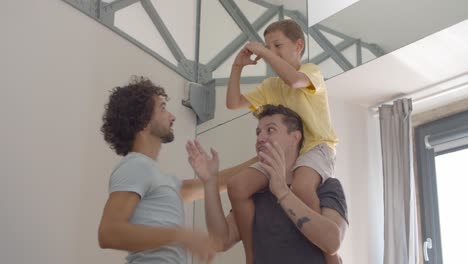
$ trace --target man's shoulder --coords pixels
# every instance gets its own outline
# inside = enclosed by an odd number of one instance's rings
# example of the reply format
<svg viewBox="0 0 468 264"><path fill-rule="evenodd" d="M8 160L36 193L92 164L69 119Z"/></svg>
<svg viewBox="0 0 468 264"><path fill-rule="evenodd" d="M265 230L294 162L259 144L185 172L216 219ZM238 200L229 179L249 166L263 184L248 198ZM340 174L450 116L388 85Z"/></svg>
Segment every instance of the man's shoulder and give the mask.
<svg viewBox="0 0 468 264"><path fill-rule="evenodd" d="M347 204L345 194L341 183L338 179L334 178L329 178L318 188L317 193L320 200L320 206L336 210L347 222Z"/></svg>
<svg viewBox="0 0 468 264"><path fill-rule="evenodd" d="M157 162L145 155L140 153L133 152L128 154L122 159L120 163L121 165L130 166L139 166L155 168L157 167Z"/></svg>
<svg viewBox="0 0 468 264"><path fill-rule="evenodd" d="M133 175L137 174L150 175L158 172L157 163L144 155L139 153L129 153L121 159L121 160L114 168L112 172L111 177L117 177L121 175L129 175L129 174Z"/></svg>
<svg viewBox="0 0 468 264"><path fill-rule="evenodd" d="M322 198L329 197L335 197L339 199L345 200L345 196L342 184L341 183L338 179L334 178L329 178L321 185L319 187L317 191L318 196L322 199Z"/></svg>
<svg viewBox="0 0 468 264"><path fill-rule="evenodd" d="M319 190L323 191L324 192L328 191L333 190L343 191L343 188L341 182L336 178L329 178L320 186Z"/></svg>

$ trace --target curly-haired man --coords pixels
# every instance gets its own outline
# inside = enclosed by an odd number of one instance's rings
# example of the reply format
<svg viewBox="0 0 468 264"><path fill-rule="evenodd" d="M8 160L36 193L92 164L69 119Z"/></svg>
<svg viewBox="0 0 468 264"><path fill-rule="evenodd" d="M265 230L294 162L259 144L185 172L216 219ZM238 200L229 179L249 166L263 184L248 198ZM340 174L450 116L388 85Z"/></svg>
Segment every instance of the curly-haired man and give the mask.
<svg viewBox="0 0 468 264"><path fill-rule="evenodd" d="M127 258L127 263L187 263L186 249L196 256L204 260L209 260L215 255L215 243L205 234L197 233L182 227L184 223L184 214L183 201L190 201L194 194L194 182L190 180L181 182L174 176L166 174L160 170L157 159L162 144L171 142L174 138L173 127L175 116L166 109L167 95L163 88L156 86L149 80L142 77L134 77L130 84L122 87L117 87L112 90L103 118L102 132L105 140L118 155L124 156L112 172L109 182L109 196L104 209L98 233L99 243L102 248L109 248L129 251Z"/></svg>

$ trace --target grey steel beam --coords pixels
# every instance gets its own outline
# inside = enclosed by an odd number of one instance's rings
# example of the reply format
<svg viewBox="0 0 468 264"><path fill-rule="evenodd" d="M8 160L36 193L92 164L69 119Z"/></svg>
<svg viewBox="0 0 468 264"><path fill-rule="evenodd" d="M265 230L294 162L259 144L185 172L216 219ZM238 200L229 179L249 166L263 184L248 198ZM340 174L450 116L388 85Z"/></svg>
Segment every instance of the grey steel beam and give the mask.
<svg viewBox="0 0 468 264"><path fill-rule="evenodd" d="M105 3L101 1L100 6L98 17L104 24L109 25L114 25L115 13L116 12L127 7L140 1L141 0L117 0L110 3Z"/></svg>
<svg viewBox="0 0 468 264"><path fill-rule="evenodd" d="M151 56L158 60L172 70L177 73L184 78L189 81L194 81L193 76L189 74L185 71L173 64L157 53L129 35L125 32L114 26L105 23L97 17L98 9L98 0L93 0L85 2L80 0L62 0L69 4L73 7L77 9L108 28L109 29L135 45Z"/></svg>
<svg viewBox="0 0 468 264"><path fill-rule="evenodd" d="M101 9L101 11L108 13L114 13L135 3L141 1L139 0L116 0L112 2L107 4L102 4Z"/></svg>
<svg viewBox="0 0 468 264"><path fill-rule="evenodd" d="M267 78L272 76L250 76L248 77L241 77L240 82L242 84L258 84L265 80ZM216 78L215 80L216 82L216 86L224 86L228 84L229 78Z"/></svg>
<svg viewBox="0 0 468 264"><path fill-rule="evenodd" d="M310 60L313 63L318 64L330 57L345 71L353 68L353 66L344 56L341 52L343 50L355 43L356 39L350 37L340 33L332 30L323 26L319 26L322 28L328 33L338 36L344 40L335 47L320 31L314 27L308 27L307 19L298 11L291 11L287 10L285 14L295 20L303 30L303 31L308 33L321 47L325 52L321 54Z"/></svg>
<svg viewBox="0 0 468 264"><path fill-rule="evenodd" d="M90 0L86 1L78 0L62 0L65 2L78 9L94 19L97 19L99 15L100 5L101 0Z"/></svg>
<svg viewBox="0 0 468 264"><path fill-rule="evenodd" d="M276 8L280 6L273 4L268 1L260 0L249 0L249 1L257 4L266 8Z"/></svg>
<svg viewBox="0 0 468 264"><path fill-rule="evenodd" d="M147 13L163 39L170 50L175 59L179 62L186 59L182 51L175 40L170 33L168 29L165 25L163 21L154 7L150 0L140 0L141 3L144 9Z"/></svg>
<svg viewBox="0 0 468 264"><path fill-rule="evenodd" d="M322 52L322 53L318 55L311 59L311 62L315 64L319 64L329 58L330 58L330 54L327 52ZM349 40L345 40L341 42L335 47L340 52L350 47L351 46L355 43L355 41Z"/></svg>
<svg viewBox="0 0 468 264"><path fill-rule="evenodd" d="M364 42L360 44L367 49L377 57L379 57L385 55L385 51L382 50L379 45L373 44L369 44Z"/></svg>
<svg viewBox="0 0 468 264"><path fill-rule="evenodd" d="M322 25L318 24L308 28L308 30L304 28L307 28L306 20L303 15L296 11L285 10L285 14L290 17L298 23L304 31L308 33L322 48L326 52L319 55L311 60L312 62L317 64L321 62L330 57L345 71L353 68L353 66L344 56L341 51L347 48L356 42L358 39L351 37ZM362 47L364 47L371 51L377 58L385 54L383 50L379 46L375 44L369 44L364 42L360 42ZM343 39L344 41L340 43L335 47L321 32L321 30L328 33L336 36Z"/></svg>
<svg viewBox="0 0 468 264"><path fill-rule="evenodd" d="M349 40L358 41L358 39L349 36L332 29L327 27L320 24L317 24L313 26L322 31L329 33L345 40ZM359 40L361 47L363 47L367 49L373 53L376 57L379 57L385 54L385 53L378 45L374 44L370 44Z"/></svg>
<svg viewBox="0 0 468 264"><path fill-rule="evenodd" d="M229 44L214 57L206 64L206 67L212 71L214 71L221 65L249 39L244 33L242 33L238 36ZM253 29L257 31L263 27L267 23L278 13L278 9L277 7L271 8L265 11L252 25Z"/></svg>
<svg viewBox="0 0 468 264"><path fill-rule="evenodd" d="M132 43L147 53L161 62L168 67L181 75L181 76L190 81L194 81L194 77L189 74L186 71L182 70L151 49L146 46L123 31L116 27L109 27L110 29L125 38Z"/></svg>
<svg viewBox="0 0 468 264"><path fill-rule="evenodd" d="M301 28L304 32L308 32L308 25L307 18L303 16L300 12L296 11L286 10L285 8L284 13L284 15L288 16L293 19L296 23L298 23Z"/></svg>
<svg viewBox="0 0 468 264"><path fill-rule="evenodd" d="M322 25L321 24L317 24L313 26L321 31L326 32L328 33L336 36L343 39L344 40L349 40L356 41L357 39L344 34L330 28Z"/></svg>
<svg viewBox="0 0 468 264"><path fill-rule="evenodd" d="M110 26L114 26L115 17L115 13L111 12L112 13L101 13L99 19L102 23L107 25Z"/></svg>
<svg viewBox="0 0 468 264"><path fill-rule="evenodd" d="M284 7L282 6L279 7L278 16L279 16L278 19L280 20L284 20Z"/></svg>
<svg viewBox="0 0 468 264"><path fill-rule="evenodd" d="M362 49L361 40L358 39L356 42L356 65L358 66L362 65Z"/></svg>
<svg viewBox="0 0 468 264"><path fill-rule="evenodd" d="M219 1L230 15L242 31L248 35L248 36L251 41L257 41L261 43L263 43L263 39L259 36L243 13L235 3L233 0L219 0Z"/></svg>
<svg viewBox="0 0 468 264"><path fill-rule="evenodd" d="M194 69L195 75L195 82L198 83L199 81L199 74L200 76L199 69L199 64L200 64L199 60L199 56L200 52L199 53L200 47L200 37L201 11L201 0L197 0L196 13L196 30L195 49L195 65Z"/></svg>
<svg viewBox="0 0 468 264"><path fill-rule="evenodd" d="M307 21L307 18L304 17L299 11L300 10L285 9L283 4L273 4L274 1L256 0L249 0L249 1L257 4L264 7L269 8L281 8L280 15L280 20L283 20L285 15L290 17L296 20L294 17L301 19L303 19L303 21ZM304 0L305 6L304 5L305 10L308 10L308 0ZM307 24L306 22L303 24Z"/></svg>
<svg viewBox="0 0 468 264"><path fill-rule="evenodd" d="M345 71L347 71L353 68L353 66L334 46L318 29L314 27L310 27L309 29L309 33L325 52L329 53L332 59Z"/></svg>
<svg viewBox="0 0 468 264"><path fill-rule="evenodd" d="M110 9L108 9L104 10L103 7L109 5L99 0L100 4L99 12L98 15L98 19L103 23L109 26L113 26L114 25L115 17L115 12Z"/></svg>

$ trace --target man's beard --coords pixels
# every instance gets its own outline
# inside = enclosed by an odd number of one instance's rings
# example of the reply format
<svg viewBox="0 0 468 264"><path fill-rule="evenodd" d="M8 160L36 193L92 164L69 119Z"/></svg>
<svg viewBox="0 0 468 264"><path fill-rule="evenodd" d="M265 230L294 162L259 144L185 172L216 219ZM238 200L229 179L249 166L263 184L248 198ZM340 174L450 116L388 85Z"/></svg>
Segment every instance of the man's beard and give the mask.
<svg viewBox="0 0 468 264"><path fill-rule="evenodd" d="M173 141L174 139L174 133L169 129L165 131L160 127L153 127L153 129L151 131L153 135L160 138L162 143L169 143Z"/></svg>
<svg viewBox="0 0 468 264"><path fill-rule="evenodd" d="M164 143L169 143L173 141L174 139L174 135L173 133L169 131L169 132L164 135L160 137L163 144Z"/></svg>

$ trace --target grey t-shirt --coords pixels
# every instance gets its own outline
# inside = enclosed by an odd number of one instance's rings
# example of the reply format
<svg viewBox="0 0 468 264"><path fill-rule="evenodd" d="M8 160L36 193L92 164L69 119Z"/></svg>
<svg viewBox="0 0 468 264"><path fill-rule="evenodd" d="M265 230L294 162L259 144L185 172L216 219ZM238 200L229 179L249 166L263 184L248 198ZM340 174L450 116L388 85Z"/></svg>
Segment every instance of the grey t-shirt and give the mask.
<svg viewBox="0 0 468 264"><path fill-rule="evenodd" d="M253 198L255 205L255 213L253 225L254 264L281 264L285 263L292 264L325 264L325 260L322 251L305 237L287 215L284 211L274 195L269 191L265 191L254 194ZM335 178L328 178L319 188L317 192L320 200L320 206L330 208L336 210L347 222L347 207L343 189L340 182Z"/></svg>
<svg viewBox="0 0 468 264"><path fill-rule="evenodd" d="M184 205L179 193L181 183L179 179L174 176L163 173L160 169L156 161L142 154L133 152L126 155L115 168L110 178L109 185L109 193L119 191L134 192L138 194L141 199L136 208L130 220L130 223L150 226L165 227L175 227L184 225ZM126 259L128 263L148 264L159 263L169 263L178 264L187 262L187 254L185 250L178 246L166 246L156 250L149 250L138 252L130 252Z"/></svg>

